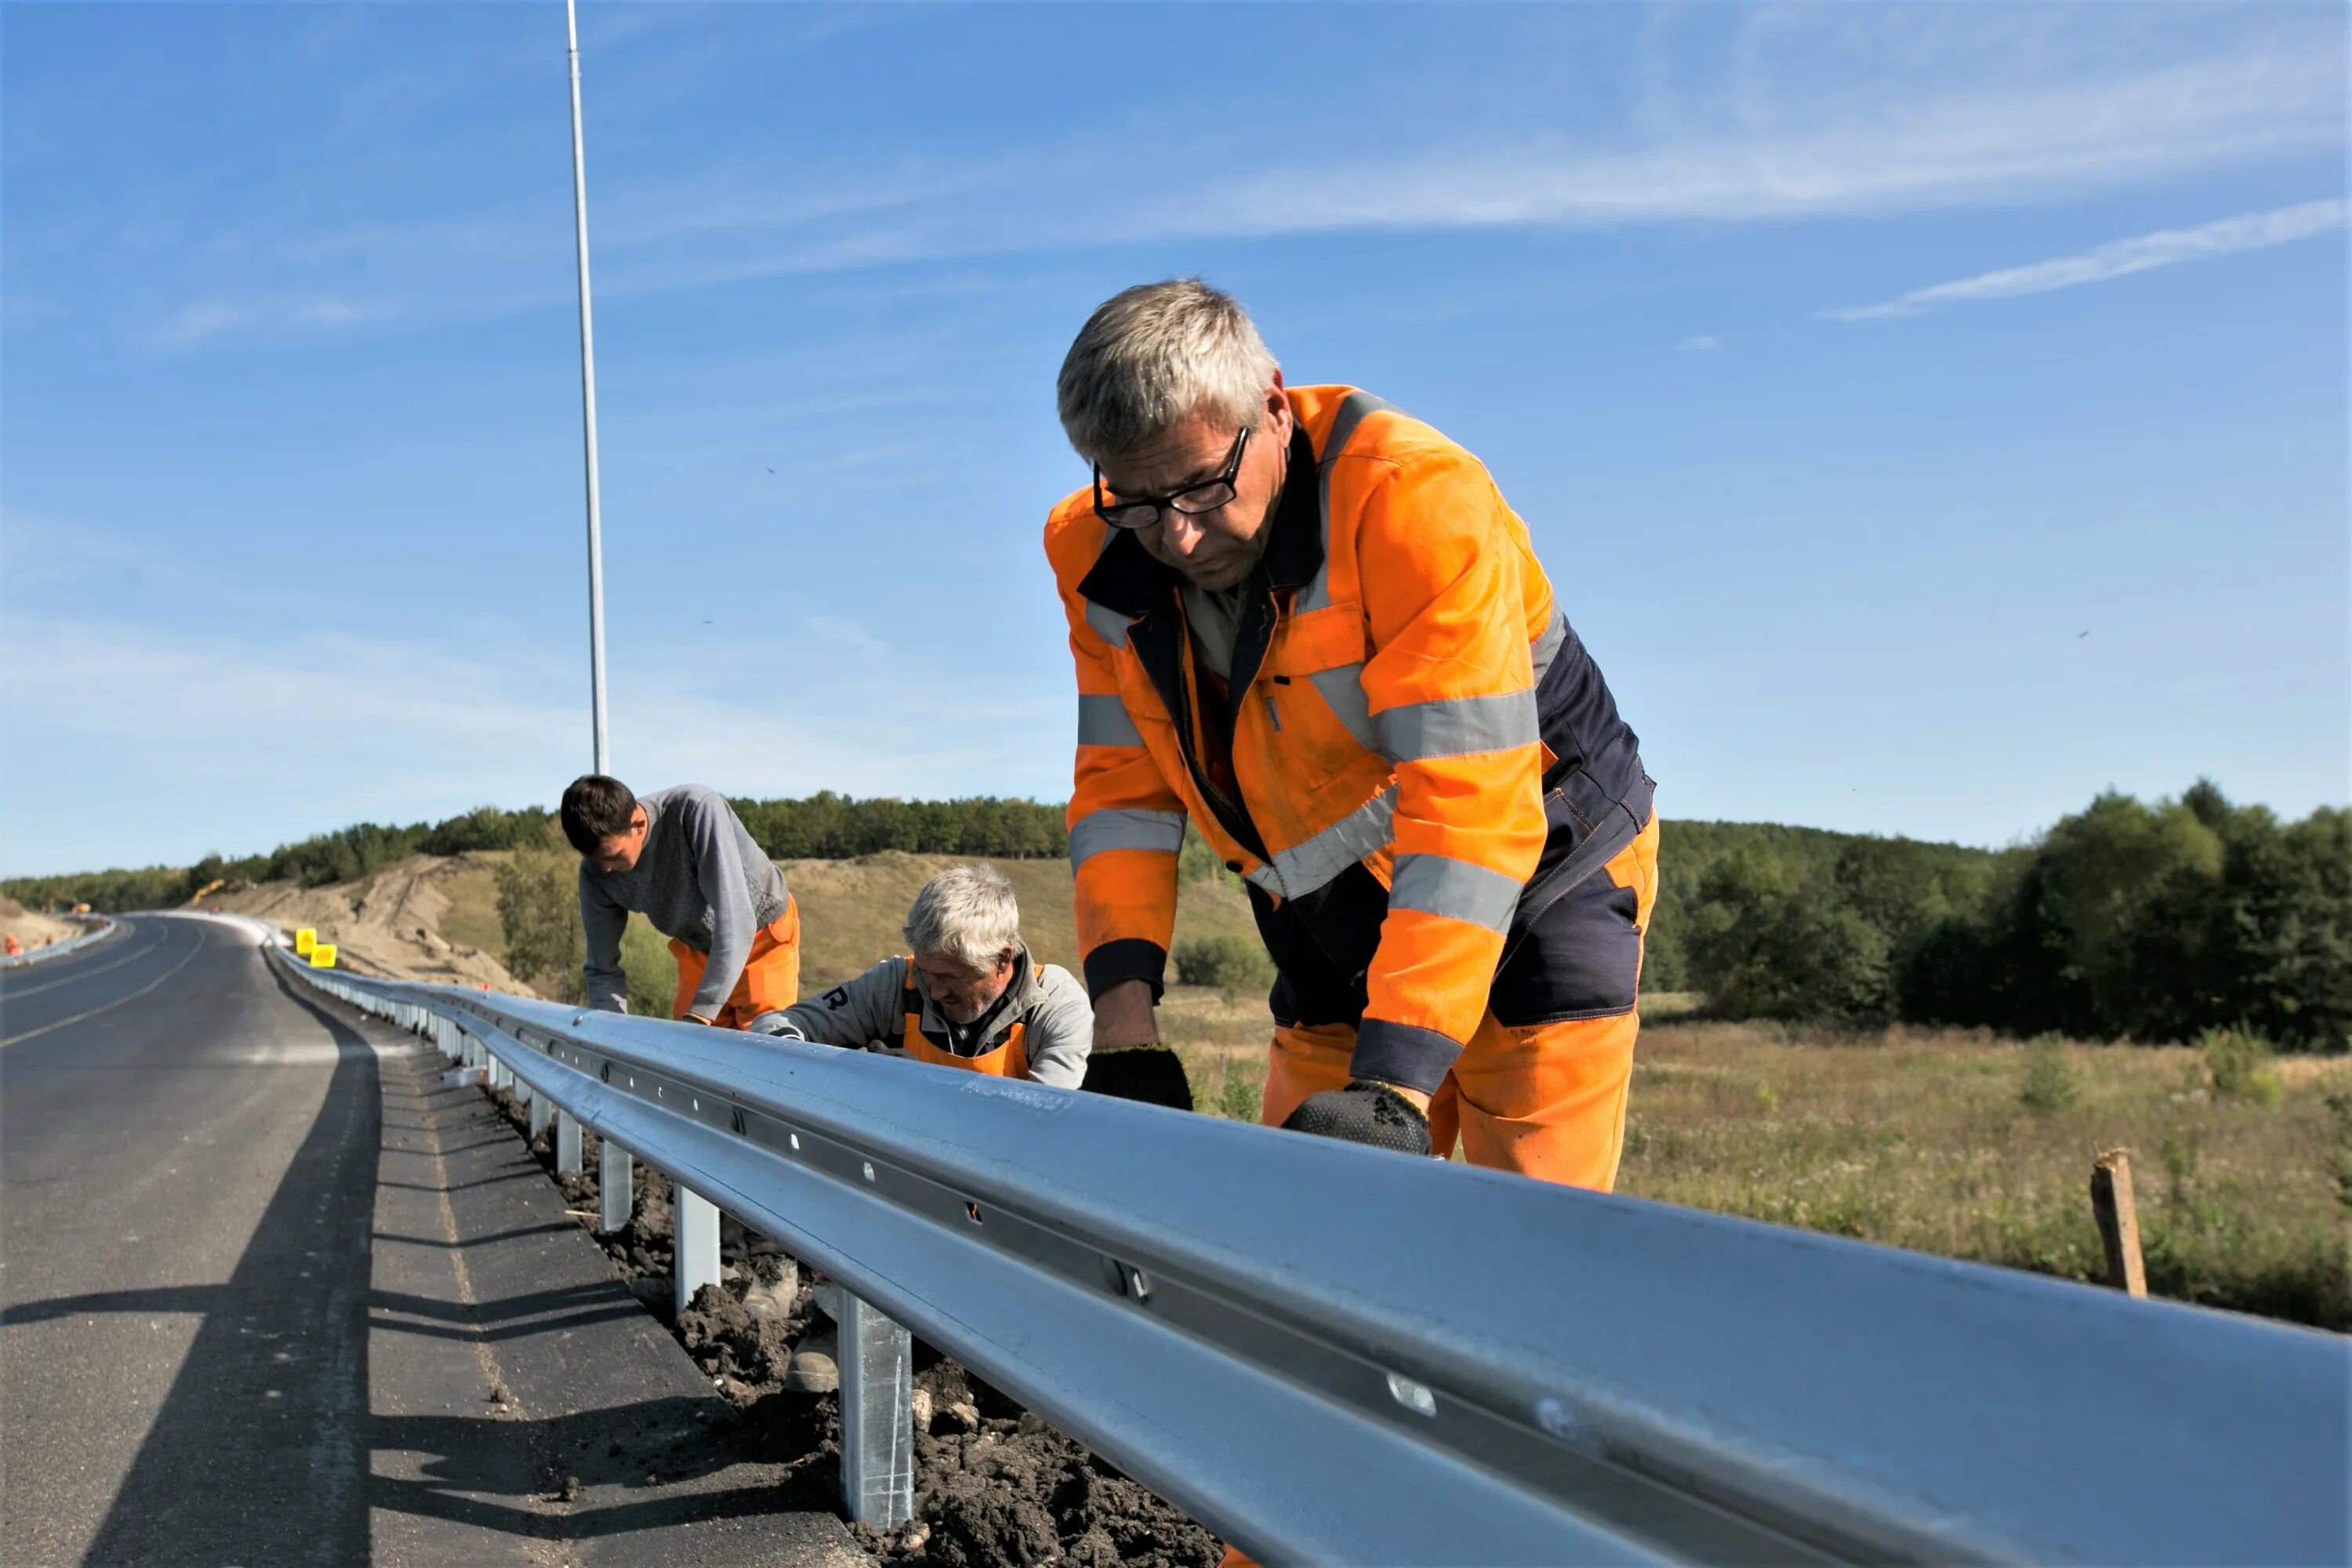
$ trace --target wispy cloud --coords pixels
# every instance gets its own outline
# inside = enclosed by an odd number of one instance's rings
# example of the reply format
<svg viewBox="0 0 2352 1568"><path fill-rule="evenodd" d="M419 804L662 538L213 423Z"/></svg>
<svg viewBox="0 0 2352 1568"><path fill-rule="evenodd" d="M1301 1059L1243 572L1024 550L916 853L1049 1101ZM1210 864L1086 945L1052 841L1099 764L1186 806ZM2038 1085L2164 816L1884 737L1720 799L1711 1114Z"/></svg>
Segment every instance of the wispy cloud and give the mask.
<svg viewBox="0 0 2352 1568"><path fill-rule="evenodd" d="M1720 340L1713 335L1698 334L1681 339L1675 346L1680 352L1713 352L1720 350L1722 346Z"/></svg>
<svg viewBox="0 0 2352 1568"><path fill-rule="evenodd" d="M2008 8L1930 27L1888 28L1854 14L1759 12L1734 68L1661 53L1649 63L1674 84L1628 106L1536 110L1547 95L1491 83L1496 115L1436 114L1356 153L1301 153L1269 165L1263 147L1328 148L1328 140L1286 137L1264 118L1175 133L1156 120L1039 139L1003 132L941 145L843 139L787 163L747 157L593 183L599 290L620 298L785 276L858 273L914 263L1151 244L1335 233L1781 222L2040 203L2342 145L2346 118L2341 52L2302 26L2246 26L2226 36L2142 38L2122 23L2076 26L2059 48ZM362 225L245 235L187 267L142 336L158 349L185 350L233 338L331 334L392 322L432 326L569 301L569 203L545 195L473 208L379 213Z"/></svg>
<svg viewBox="0 0 2352 1568"><path fill-rule="evenodd" d="M338 331L383 322L400 313L400 308L385 300L361 301L313 294L203 299L180 306L152 323L144 337L148 346L173 351L192 350L215 338L233 333L286 334Z"/></svg>
<svg viewBox="0 0 2352 1568"><path fill-rule="evenodd" d="M461 650L419 637L310 633L268 637L26 614L14 603L0 632L0 667L23 675L0 688L0 728L11 736L5 786L16 831L0 853L10 874L89 864L191 859L209 848L248 851L361 817L407 822L493 801L510 805L550 799L586 759L588 727L584 673L525 644ZM1050 795L1067 787L1066 698L1057 691L975 703L926 699L908 655L837 616L803 622L799 645L841 650L825 681L731 689L688 662L625 661L614 668L614 763L625 776L665 783L691 779L737 793L800 795L822 788L923 797L981 792ZM104 812L90 804L98 788L118 799ZM163 758L204 759L194 775ZM68 774L49 764L58 755L78 759Z"/></svg>
<svg viewBox="0 0 2352 1568"><path fill-rule="evenodd" d="M2034 295L2226 255L2264 248L2344 229L2347 220L2347 203L2333 197L2227 218L2189 228L2163 230L2108 243L2082 253L1985 273L1915 290L1882 303L1822 311L1824 318L1849 321L1907 317L1953 304Z"/></svg>

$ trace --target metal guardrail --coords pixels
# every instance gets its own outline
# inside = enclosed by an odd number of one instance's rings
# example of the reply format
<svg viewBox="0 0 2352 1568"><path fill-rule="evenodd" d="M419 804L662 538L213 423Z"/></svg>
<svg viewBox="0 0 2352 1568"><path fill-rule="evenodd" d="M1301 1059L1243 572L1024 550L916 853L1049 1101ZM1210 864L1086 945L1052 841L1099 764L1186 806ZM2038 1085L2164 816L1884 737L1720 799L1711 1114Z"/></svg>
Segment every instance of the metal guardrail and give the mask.
<svg viewBox="0 0 2352 1568"><path fill-rule="evenodd" d="M0 954L0 969L22 967L58 958L104 938L116 929L116 921L103 916L89 917L62 917L83 920L88 922L83 931L63 942L30 948L18 954Z"/></svg>
<svg viewBox="0 0 2352 1568"><path fill-rule="evenodd" d="M2035 1277L941 1068L500 994L310 970L278 953L295 975L488 1067L531 1100L534 1126L560 1107L559 1147L576 1169L581 1125L667 1172L679 1185L680 1273L717 1274L714 1202L836 1279L860 1300L843 1315L845 1480L853 1516L888 1525L905 1517L909 1477L904 1323L1266 1563L1927 1562L2346 1563L2352 1342L2320 1333Z"/></svg>

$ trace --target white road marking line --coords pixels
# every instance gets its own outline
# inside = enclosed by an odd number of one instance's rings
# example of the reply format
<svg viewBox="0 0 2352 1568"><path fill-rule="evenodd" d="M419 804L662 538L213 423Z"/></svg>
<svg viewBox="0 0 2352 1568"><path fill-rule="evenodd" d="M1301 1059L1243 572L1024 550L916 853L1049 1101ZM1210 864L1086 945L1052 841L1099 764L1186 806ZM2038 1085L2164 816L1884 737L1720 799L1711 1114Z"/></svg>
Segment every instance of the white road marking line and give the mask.
<svg viewBox="0 0 2352 1568"><path fill-rule="evenodd" d="M197 942L187 955L140 989L79 1015L5 1038L0 1038L0 1047L5 1047L72 1024L82 1021L135 999L152 990L192 961L205 945L205 938L200 929Z"/></svg>
<svg viewBox="0 0 2352 1568"><path fill-rule="evenodd" d="M168 937L106 964L56 979L45 984L27 988L0 985L0 1001L16 1000L80 981L151 954L165 945Z"/></svg>

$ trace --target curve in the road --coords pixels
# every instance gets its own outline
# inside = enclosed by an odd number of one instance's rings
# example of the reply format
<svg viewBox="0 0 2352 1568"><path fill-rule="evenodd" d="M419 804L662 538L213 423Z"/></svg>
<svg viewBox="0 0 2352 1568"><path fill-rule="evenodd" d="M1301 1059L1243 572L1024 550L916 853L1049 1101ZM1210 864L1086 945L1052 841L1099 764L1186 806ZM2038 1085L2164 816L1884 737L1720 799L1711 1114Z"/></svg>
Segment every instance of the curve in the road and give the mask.
<svg viewBox="0 0 2352 1568"><path fill-rule="evenodd" d="M136 990L113 997L93 1008L23 1031L0 1037L1 1049L71 1025L82 1022L143 996L171 978L194 959L203 949L205 940L203 931L197 928L194 945L186 954ZM14 998L0 994L0 1005L13 1005Z"/></svg>
<svg viewBox="0 0 2352 1568"><path fill-rule="evenodd" d="M61 987L79 983L137 960L159 944L153 942L136 951L117 955L111 944L93 949L89 954L56 962L30 971L0 971L0 1001L12 1002ZM24 973L38 980L40 984L19 984L9 981L6 976ZM77 962L83 957L106 956L110 962L85 967Z"/></svg>

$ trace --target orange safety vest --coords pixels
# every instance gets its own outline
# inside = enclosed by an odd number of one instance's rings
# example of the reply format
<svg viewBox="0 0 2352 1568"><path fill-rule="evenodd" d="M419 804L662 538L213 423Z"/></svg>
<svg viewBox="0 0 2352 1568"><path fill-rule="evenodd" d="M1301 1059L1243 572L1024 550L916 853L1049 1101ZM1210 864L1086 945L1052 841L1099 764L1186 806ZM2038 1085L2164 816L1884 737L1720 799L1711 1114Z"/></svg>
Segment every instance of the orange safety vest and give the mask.
<svg viewBox="0 0 2352 1568"><path fill-rule="evenodd" d="M1222 696L1197 668L1177 575L1094 515L1091 487L1057 504L1045 528L1076 665L1080 720L1069 825L1078 939L1090 992L1136 977L1160 986L1176 906L1175 857L1188 819L1247 888L1278 973L1272 1006L1279 1021L1358 1025L1357 1072L1433 1089L1504 984L1505 954L1558 896L1630 842L1650 816L1650 784L1604 680L1559 607L1525 529L1475 458L1435 431L1353 388L1288 388L1295 422L1286 476L1239 620L1229 680ZM1540 974L1516 984L1524 1014L1546 1011Z"/></svg>
<svg viewBox="0 0 2352 1568"><path fill-rule="evenodd" d="M1002 1043L992 1049L978 1056L961 1056L935 1043L921 1030L923 998L915 983L916 969L908 959L904 994L904 1027L902 1047L909 1059L998 1077L1026 1079L1029 1064L1023 1043L1026 1022L1015 1022Z"/></svg>

